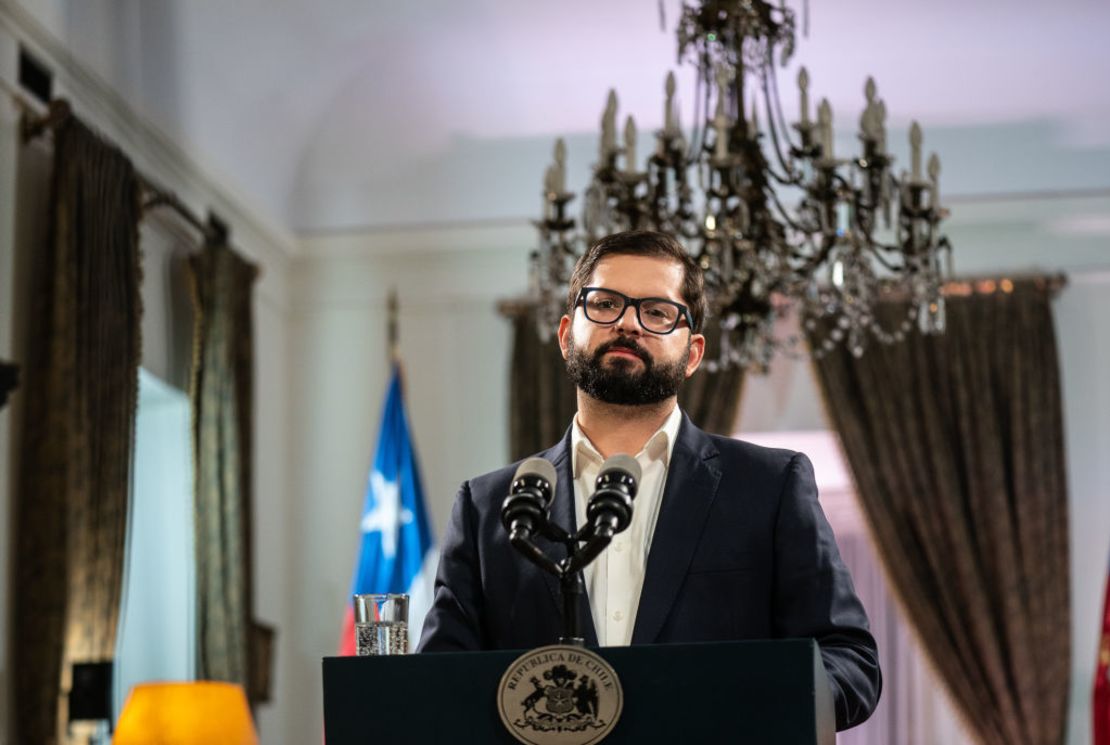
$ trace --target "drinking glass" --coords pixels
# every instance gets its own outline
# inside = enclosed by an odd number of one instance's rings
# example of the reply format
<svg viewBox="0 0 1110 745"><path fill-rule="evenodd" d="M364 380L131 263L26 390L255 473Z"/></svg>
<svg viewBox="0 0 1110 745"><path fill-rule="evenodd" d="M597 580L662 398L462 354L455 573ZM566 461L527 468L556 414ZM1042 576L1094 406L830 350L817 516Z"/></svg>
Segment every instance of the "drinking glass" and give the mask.
<svg viewBox="0 0 1110 745"><path fill-rule="evenodd" d="M356 646L358 656L408 654L408 612L409 596L405 594L394 594L359 594L353 596L355 618Z"/></svg>

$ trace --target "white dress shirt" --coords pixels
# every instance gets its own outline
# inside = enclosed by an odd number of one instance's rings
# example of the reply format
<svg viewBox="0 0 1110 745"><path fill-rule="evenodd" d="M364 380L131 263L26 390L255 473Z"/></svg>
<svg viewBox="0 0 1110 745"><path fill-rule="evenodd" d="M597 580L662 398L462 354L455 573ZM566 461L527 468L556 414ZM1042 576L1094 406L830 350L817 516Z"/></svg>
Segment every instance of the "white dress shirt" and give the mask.
<svg viewBox="0 0 1110 745"><path fill-rule="evenodd" d="M606 550L593 562L584 569L584 578L599 645L604 646L630 645L651 543L658 515L670 459L682 418L680 408L676 405L667 419L635 456L642 469L638 492L635 498L632 521L626 530L616 535ZM594 491L596 478L604 459L581 429L575 416L572 428L571 441L576 525L585 525L587 502Z"/></svg>

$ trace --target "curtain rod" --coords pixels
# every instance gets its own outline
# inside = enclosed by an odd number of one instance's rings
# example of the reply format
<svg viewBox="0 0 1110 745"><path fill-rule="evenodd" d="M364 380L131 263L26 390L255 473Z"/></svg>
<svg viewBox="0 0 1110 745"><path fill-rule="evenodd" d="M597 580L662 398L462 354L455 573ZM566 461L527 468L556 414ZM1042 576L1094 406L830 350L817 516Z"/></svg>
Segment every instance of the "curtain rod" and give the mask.
<svg viewBox="0 0 1110 745"><path fill-rule="evenodd" d="M210 211L207 220L203 220L178 198L176 194L157 185L144 174L136 171L142 193L142 213L161 207L169 208L200 233L205 242L214 245L229 245L229 227L226 223ZM9 91L13 101L22 113L21 134L24 144L53 131L75 115L69 102L65 99L55 99L51 101L45 113L40 113L33 104L16 91Z"/></svg>

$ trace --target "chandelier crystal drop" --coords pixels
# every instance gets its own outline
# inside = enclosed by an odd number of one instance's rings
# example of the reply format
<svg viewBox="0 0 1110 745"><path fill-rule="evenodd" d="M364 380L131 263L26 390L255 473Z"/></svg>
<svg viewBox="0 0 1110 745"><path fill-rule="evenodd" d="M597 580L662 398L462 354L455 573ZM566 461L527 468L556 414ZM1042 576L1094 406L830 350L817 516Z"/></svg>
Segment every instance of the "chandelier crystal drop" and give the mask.
<svg viewBox="0 0 1110 745"><path fill-rule="evenodd" d="M942 333L945 322L942 282L951 272L951 248L938 226L947 213L939 204L939 158L933 153L922 171L922 131L915 121L909 131L911 169L896 175L886 142L886 108L872 79L866 80L858 156L838 157L834 151L833 113L827 100L821 100L812 117L808 72L799 71L800 114L797 121L787 125L779 100L775 63L785 66L795 50L795 16L788 7L757 0L708 0L684 7L677 28L679 62L692 59L697 71L695 110L699 116L688 141L680 124L673 71L665 80L664 127L655 134L655 149L642 167L637 162L637 129L630 115L618 145L616 92L610 91L602 117L598 159L584 193L579 221L567 214L574 194L566 190L566 147L560 138L544 178L542 219L536 222L541 243L531 259L532 290L539 303L538 331L546 340L564 311L569 274L585 247L607 234L630 229L654 229L676 236L704 268L711 323L720 324L720 349L709 368L734 366L764 371L777 351L800 352L804 346L797 334L777 334L776 320L799 311L815 358L844 344L858 357L870 342L898 343L915 325L926 334ZM909 314L891 326L877 315L878 302L889 295L909 299Z"/></svg>

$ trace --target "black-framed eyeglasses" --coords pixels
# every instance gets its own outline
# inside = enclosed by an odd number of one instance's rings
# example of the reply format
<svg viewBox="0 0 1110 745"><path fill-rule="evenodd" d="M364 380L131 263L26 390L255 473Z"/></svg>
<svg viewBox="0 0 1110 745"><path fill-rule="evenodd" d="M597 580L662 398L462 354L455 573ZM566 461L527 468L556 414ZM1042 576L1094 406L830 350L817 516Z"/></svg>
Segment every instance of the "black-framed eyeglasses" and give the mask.
<svg viewBox="0 0 1110 745"><path fill-rule="evenodd" d="M692 330L693 322L688 306L663 298L652 297L644 298L633 298L616 291L599 287L583 287L580 292L576 304L581 306L587 319L601 325L610 325L619 321L629 306L635 307L638 321L642 328L652 333L662 335L672 333L684 318Z"/></svg>

